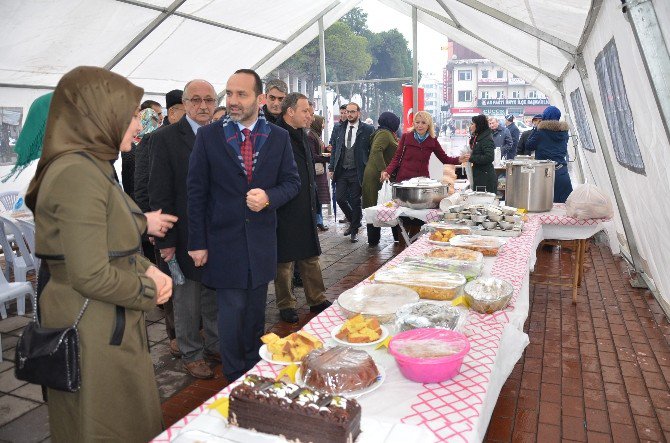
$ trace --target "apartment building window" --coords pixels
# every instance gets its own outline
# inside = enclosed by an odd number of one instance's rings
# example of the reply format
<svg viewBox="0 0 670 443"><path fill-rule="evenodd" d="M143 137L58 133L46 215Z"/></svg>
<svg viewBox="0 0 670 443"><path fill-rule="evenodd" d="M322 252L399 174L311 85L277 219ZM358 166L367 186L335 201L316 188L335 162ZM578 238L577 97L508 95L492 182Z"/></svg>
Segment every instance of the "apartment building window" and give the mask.
<svg viewBox="0 0 670 443"><path fill-rule="evenodd" d="M533 99L537 98L537 91L533 90L530 90L528 93L528 97L526 98Z"/></svg>
<svg viewBox="0 0 670 443"><path fill-rule="evenodd" d="M496 91L496 98L499 99L504 99L505 97L504 91Z"/></svg>
<svg viewBox="0 0 670 443"><path fill-rule="evenodd" d="M472 101L472 91L468 90L466 91L459 91L458 94L458 101L461 102L468 102Z"/></svg>
<svg viewBox="0 0 670 443"><path fill-rule="evenodd" d="M504 75L504 71L501 70L497 70L496 73L496 78L501 79L502 79Z"/></svg>
<svg viewBox="0 0 670 443"><path fill-rule="evenodd" d="M483 99L487 99L491 98L489 96L489 91L481 91L481 98Z"/></svg>
<svg viewBox="0 0 670 443"><path fill-rule="evenodd" d="M487 69L483 69L482 71L481 69L481 78L484 79L488 79L489 77L489 71Z"/></svg>
<svg viewBox="0 0 670 443"><path fill-rule="evenodd" d="M470 70L460 70L458 71L459 81L468 81L472 79L472 71Z"/></svg>
<svg viewBox="0 0 670 443"><path fill-rule="evenodd" d="M520 92L518 91L512 91L512 98L516 99L520 98Z"/></svg>

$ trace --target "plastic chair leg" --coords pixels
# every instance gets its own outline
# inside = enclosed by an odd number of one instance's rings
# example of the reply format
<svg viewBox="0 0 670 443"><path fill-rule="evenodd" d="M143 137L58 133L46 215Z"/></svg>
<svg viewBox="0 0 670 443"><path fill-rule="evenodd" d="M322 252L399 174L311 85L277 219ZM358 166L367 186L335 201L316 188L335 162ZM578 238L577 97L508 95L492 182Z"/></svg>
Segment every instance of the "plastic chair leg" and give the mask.
<svg viewBox="0 0 670 443"><path fill-rule="evenodd" d="M5 304L5 302L0 302L0 316L2 319L6 319L7 318L7 314Z"/></svg>
<svg viewBox="0 0 670 443"><path fill-rule="evenodd" d="M21 294L18 298L17 296L17 314L22 317L25 313L25 295Z"/></svg>

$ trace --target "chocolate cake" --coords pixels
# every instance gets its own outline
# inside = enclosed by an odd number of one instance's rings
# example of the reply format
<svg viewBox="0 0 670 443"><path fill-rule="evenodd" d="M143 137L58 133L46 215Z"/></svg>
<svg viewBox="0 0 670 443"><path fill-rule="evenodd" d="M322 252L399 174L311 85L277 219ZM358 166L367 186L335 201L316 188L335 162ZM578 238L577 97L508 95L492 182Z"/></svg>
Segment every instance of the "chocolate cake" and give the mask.
<svg viewBox="0 0 670 443"><path fill-rule="evenodd" d="M229 420L231 424L265 433L280 435L292 441L319 443L352 443L360 432L361 407L355 400L333 395L326 394L268 378L249 374L243 382L231 391L229 407Z"/></svg>
<svg viewBox="0 0 670 443"><path fill-rule="evenodd" d="M307 386L320 391L331 393L346 393L367 388L374 383L379 375L379 371L375 363L367 352L344 346L337 346L329 349L320 348L313 351L303 358L301 368L303 381Z"/></svg>

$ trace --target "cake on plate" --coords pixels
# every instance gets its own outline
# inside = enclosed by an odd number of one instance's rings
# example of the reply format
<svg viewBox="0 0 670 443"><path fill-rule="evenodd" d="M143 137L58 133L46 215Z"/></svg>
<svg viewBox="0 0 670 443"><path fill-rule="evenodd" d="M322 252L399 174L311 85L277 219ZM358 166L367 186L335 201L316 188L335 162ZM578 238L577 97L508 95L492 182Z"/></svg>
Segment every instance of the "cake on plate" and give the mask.
<svg viewBox="0 0 670 443"><path fill-rule="evenodd" d="M338 346L328 349L317 349L311 352L302 360L301 373L304 384L316 390L331 393L345 394L367 388L377 381L379 371L374 361L366 351L354 349L346 346Z"/></svg>
<svg viewBox="0 0 670 443"><path fill-rule="evenodd" d="M290 441L320 443L352 443L360 433L361 408L357 401L339 396L323 393L293 384L289 384L269 378L253 375L247 375L243 382L231 390L229 408L229 421L233 425L266 433L282 436Z"/></svg>

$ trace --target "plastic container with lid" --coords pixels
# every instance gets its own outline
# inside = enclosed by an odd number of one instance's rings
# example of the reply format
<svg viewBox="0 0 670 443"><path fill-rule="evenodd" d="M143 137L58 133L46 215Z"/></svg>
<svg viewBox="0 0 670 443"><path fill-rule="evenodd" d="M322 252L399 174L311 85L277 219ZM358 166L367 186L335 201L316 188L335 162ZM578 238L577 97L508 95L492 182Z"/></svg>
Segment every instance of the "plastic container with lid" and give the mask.
<svg viewBox="0 0 670 443"><path fill-rule="evenodd" d="M482 261L464 261L422 256L410 256L412 257L407 257L403 263L418 269L433 270L461 274L469 281L478 277L481 273L483 265Z"/></svg>
<svg viewBox="0 0 670 443"><path fill-rule="evenodd" d="M467 309L460 307L456 307L447 302L426 300L408 304L400 308L397 314L396 327L400 332L419 328L438 328L459 331L461 331L467 319Z"/></svg>
<svg viewBox="0 0 670 443"><path fill-rule="evenodd" d="M489 277L482 277L468 283L465 287L465 296L471 308L476 311L481 313L488 314L504 309L511 299L514 290L512 285L508 282L499 278Z"/></svg>
<svg viewBox="0 0 670 443"><path fill-rule="evenodd" d="M462 362L470 349L469 340L461 333L445 329L429 328L423 328L402 332L394 336L389 343L389 352L394 356L402 374L410 380L423 383L437 383L451 379L459 373Z"/></svg>
<svg viewBox="0 0 670 443"><path fill-rule="evenodd" d="M375 274L375 282L399 285L409 288L417 292L422 299L443 300L451 300L456 297L462 295L463 288L466 282L466 278L461 274L446 272L441 270L425 269L419 269L407 263L403 263L395 267L386 269L379 271Z"/></svg>
<svg viewBox="0 0 670 443"><path fill-rule="evenodd" d="M402 306L406 304L415 302L419 300L419 295L412 289L402 286L390 284L376 284L372 285L363 285L355 287L343 292L339 297L337 301L341 311L348 319L358 314L362 314L366 316L376 317L380 323L392 323L396 318L396 311Z"/></svg>
<svg viewBox="0 0 670 443"><path fill-rule="evenodd" d="M494 256L498 254L499 250L505 243L505 241L496 237L473 235L460 235L452 238L449 240L450 245L469 249L480 252L485 256Z"/></svg>

